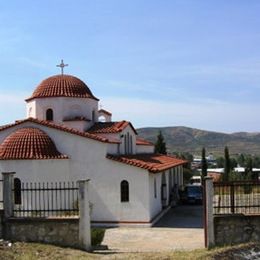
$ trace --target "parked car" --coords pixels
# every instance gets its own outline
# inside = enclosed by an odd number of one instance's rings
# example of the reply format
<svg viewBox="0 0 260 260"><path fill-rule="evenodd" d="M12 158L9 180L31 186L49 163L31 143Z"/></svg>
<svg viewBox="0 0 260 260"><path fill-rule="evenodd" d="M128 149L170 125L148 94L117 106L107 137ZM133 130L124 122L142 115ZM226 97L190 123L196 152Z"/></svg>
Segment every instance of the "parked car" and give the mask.
<svg viewBox="0 0 260 260"><path fill-rule="evenodd" d="M203 189L201 185L186 185L184 189L180 194L180 198L182 203L196 204L202 204L203 193Z"/></svg>

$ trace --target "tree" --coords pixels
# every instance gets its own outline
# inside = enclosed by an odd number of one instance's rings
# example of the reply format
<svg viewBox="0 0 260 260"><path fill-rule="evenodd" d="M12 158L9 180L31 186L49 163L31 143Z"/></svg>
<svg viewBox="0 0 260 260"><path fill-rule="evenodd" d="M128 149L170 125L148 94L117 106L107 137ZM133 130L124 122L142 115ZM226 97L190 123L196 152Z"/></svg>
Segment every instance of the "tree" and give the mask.
<svg viewBox="0 0 260 260"><path fill-rule="evenodd" d="M231 171L231 169L230 160L228 147L226 145L224 152L224 160L225 158L224 167L223 181L229 181L229 175Z"/></svg>
<svg viewBox="0 0 260 260"><path fill-rule="evenodd" d="M155 153L166 154L167 154L166 144L164 140L164 138L161 132L162 131L160 131L157 137L157 140L155 144Z"/></svg>
<svg viewBox="0 0 260 260"><path fill-rule="evenodd" d="M254 174L253 171L253 161L252 157L249 157L246 161L245 174L245 178L248 180L257 180L258 178L258 174Z"/></svg>
<svg viewBox="0 0 260 260"><path fill-rule="evenodd" d="M230 169L233 170L236 166L237 168L237 162L235 158L230 158Z"/></svg>
<svg viewBox="0 0 260 260"><path fill-rule="evenodd" d="M224 168L225 160L222 156L217 158L216 159L217 167L220 168Z"/></svg>
<svg viewBox="0 0 260 260"><path fill-rule="evenodd" d="M207 175L207 169L208 167L206 157L206 152L204 147L203 146L202 153L201 165L202 173L202 178L206 177Z"/></svg>
<svg viewBox="0 0 260 260"><path fill-rule="evenodd" d="M245 163L245 158L244 154L240 154L237 159L237 161L240 167L244 167Z"/></svg>

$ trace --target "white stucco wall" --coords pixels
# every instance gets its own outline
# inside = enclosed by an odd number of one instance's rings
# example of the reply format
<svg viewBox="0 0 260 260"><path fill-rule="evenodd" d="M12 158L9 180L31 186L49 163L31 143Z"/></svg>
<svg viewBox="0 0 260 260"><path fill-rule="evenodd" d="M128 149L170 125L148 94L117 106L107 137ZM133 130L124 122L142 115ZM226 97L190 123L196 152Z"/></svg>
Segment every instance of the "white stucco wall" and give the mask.
<svg viewBox="0 0 260 260"><path fill-rule="evenodd" d="M93 123L94 122L82 121L65 121L61 124L63 125L70 128L76 129L83 132L87 130Z"/></svg>
<svg viewBox="0 0 260 260"><path fill-rule="evenodd" d="M146 153L154 153L154 146L142 145L136 145L136 152L137 154Z"/></svg>
<svg viewBox="0 0 260 260"><path fill-rule="evenodd" d="M55 129L29 122L13 127L0 132L0 143L9 134L19 128L30 127L36 127L44 131L55 143L57 148L60 152L69 156L69 159L57 160L27 160L5 161L0 161L0 171L15 171L17 177L24 181L76 181L82 179L90 179L90 200L93 204L92 221L149 221L151 215L150 211L149 180L149 175L147 171L142 169L107 159L106 158L108 144L68 133ZM129 181L130 197L130 202L120 202L120 184L123 179Z"/></svg>
<svg viewBox="0 0 260 260"><path fill-rule="evenodd" d="M86 117L88 119L92 120L92 111L95 111L95 122L99 121L98 120L98 101L93 99L87 98L53 97L49 98L37 98L28 102L27 101L26 109L27 113L27 117L31 117L36 118L40 120L46 120L46 110L50 108L53 110L54 122L59 123L63 123L63 119L78 116Z"/></svg>
<svg viewBox="0 0 260 260"><path fill-rule="evenodd" d="M150 198L150 217L151 221L162 209L161 194L161 173L156 174L150 173L149 174L149 180ZM156 193L155 190L155 182L156 184Z"/></svg>

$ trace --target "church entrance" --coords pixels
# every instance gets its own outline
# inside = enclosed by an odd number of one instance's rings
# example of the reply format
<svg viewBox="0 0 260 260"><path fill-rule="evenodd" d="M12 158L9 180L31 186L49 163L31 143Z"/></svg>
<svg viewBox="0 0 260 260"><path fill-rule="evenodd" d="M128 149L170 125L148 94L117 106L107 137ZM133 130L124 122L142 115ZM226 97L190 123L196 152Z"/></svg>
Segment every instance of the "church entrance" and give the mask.
<svg viewBox="0 0 260 260"><path fill-rule="evenodd" d="M167 205L167 186L165 172L162 173L161 184L161 200L162 206L164 209Z"/></svg>

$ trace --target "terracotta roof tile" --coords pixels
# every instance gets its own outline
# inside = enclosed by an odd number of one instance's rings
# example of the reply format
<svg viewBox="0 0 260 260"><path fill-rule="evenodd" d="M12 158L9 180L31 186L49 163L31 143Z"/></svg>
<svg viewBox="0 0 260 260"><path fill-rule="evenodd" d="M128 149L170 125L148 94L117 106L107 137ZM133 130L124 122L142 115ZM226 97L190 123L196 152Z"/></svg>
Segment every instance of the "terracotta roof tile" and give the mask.
<svg viewBox="0 0 260 260"><path fill-rule="evenodd" d="M118 156L109 154L106 158L119 162L134 166L145 169L153 173L157 173L171 168L177 166L187 163L188 162L168 155L154 154L144 154L126 155L122 155Z"/></svg>
<svg viewBox="0 0 260 260"><path fill-rule="evenodd" d="M34 118L27 118L29 119L19 120L18 120L13 124L8 125L2 128L0 128L0 132L1 131L14 126L19 125L26 122L30 122L45 126L56 129L73 134L78 135L83 137L92 139L97 141L109 143L114 143L108 139L108 138L96 135L91 133L85 132L80 131L73 128L71 128L64 126L58 125L52 122L43 120L39 120Z"/></svg>
<svg viewBox="0 0 260 260"><path fill-rule="evenodd" d="M30 159L65 159L69 157L61 154L57 149L55 145L49 136L41 130L36 128L21 128L9 135L3 142L0 146L0 160L7 160Z"/></svg>
<svg viewBox="0 0 260 260"><path fill-rule="evenodd" d="M106 133L119 133L123 131L129 124L136 134L136 131L130 122L123 120L124 121L116 122L99 122L94 124L94 125L86 132L95 134Z"/></svg>
<svg viewBox="0 0 260 260"><path fill-rule="evenodd" d="M69 75L54 75L42 81L37 87L30 98L26 99L26 101L29 101L35 98L58 97L68 97L89 98L97 100L98 100L92 93L90 89L88 87L83 81L76 77Z"/></svg>
<svg viewBox="0 0 260 260"><path fill-rule="evenodd" d="M150 146L154 146L154 144L146 140L141 138L137 138L136 141L136 145L143 145Z"/></svg>

